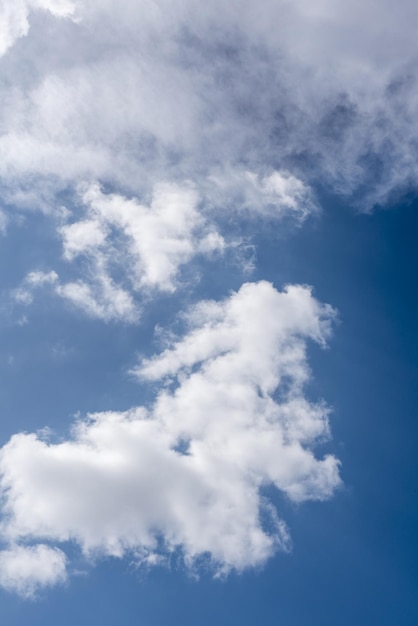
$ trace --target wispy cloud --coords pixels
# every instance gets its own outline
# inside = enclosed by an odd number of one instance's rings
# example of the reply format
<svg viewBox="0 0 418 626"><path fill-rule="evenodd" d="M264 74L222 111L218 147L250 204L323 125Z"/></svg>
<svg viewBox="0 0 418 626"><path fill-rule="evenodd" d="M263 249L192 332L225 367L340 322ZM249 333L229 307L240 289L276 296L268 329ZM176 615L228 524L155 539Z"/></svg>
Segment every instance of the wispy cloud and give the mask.
<svg viewBox="0 0 418 626"><path fill-rule="evenodd" d="M12 293L15 301L25 304L31 304L35 291L44 286L50 287L55 294L66 299L89 315L107 321L114 320L133 322L139 318L141 307L141 298L148 297L154 292L174 292L181 281L180 271L183 266L197 256L209 257L215 254L222 254L227 246L224 239L214 226L207 221L199 210L199 197L192 185L159 184L155 189L149 206L144 206L134 199L129 199L117 194L104 194L98 185L89 185L82 194L82 201L85 212L83 218L58 226L58 234L62 242L64 259L70 264L80 257L85 261L81 270L78 263L75 273L81 274L74 280L64 283L55 271L31 271L25 278L22 285Z"/></svg>

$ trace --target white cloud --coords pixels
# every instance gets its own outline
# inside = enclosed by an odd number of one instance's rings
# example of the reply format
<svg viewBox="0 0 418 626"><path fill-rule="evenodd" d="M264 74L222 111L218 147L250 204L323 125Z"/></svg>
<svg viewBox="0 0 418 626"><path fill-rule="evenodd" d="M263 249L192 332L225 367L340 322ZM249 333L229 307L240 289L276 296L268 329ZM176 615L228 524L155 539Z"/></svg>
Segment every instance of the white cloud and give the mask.
<svg viewBox="0 0 418 626"><path fill-rule="evenodd" d="M243 216L258 219L263 218L278 219L289 216L301 221L318 210L317 204L311 189L299 179L286 171L274 171L266 176L261 176L252 171L235 169L210 175L206 191L207 197L214 207L224 207L227 198L229 198L228 207L231 212L236 211Z"/></svg>
<svg viewBox="0 0 418 626"><path fill-rule="evenodd" d="M76 279L64 283L55 272L32 271L25 278L22 286L14 291L14 300L24 304L31 304L35 288L51 286L54 293L66 299L89 315L106 321L115 320L130 322L137 322L141 308L139 297L146 297L153 291L173 293L181 282L181 268L198 255L209 257L217 253L222 254L227 245L220 233L198 211L199 197L192 185L156 184L149 207L117 194L105 194L96 183L87 187L81 195L86 214L80 220L62 225L57 229L63 245L63 257L71 265L80 255L86 261ZM64 219L72 214L64 211Z"/></svg>
<svg viewBox="0 0 418 626"><path fill-rule="evenodd" d="M56 17L73 17L75 14L75 4L70 0L14 0L11 2L8 0L1 0L0 5L0 56L4 55L13 45L17 39L28 34L30 26L29 23L29 15L32 10L44 10L49 12Z"/></svg>
<svg viewBox="0 0 418 626"><path fill-rule="evenodd" d="M57 273L53 271L47 272L36 270L28 273L20 287L13 290L12 293L12 297L15 302L26 305L30 305L33 301L34 291L41 287L56 285L58 281L58 277Z"/></svg>
<svg viewBox="0 0 418 626"><path fill-rule="evenodd" d="M111 183L122 192L141 196L158 182L192 180L199 189L223 170L239 177L244 167L262 182L275 170L289 172L308 188L312 181L330 184L337 191L351 194L366 206L388 199L391 192L417 179L416 148L418 129L414 114L418 95L414 69L416 62L415 23L418 12L415 1L403 0L401 10L390 1L325 2L253 0L203 3L190 0L147 2L124 1L122 10L116 0L79 2L76 10L70 2L3 2L3 49L27 30L27 11L42 8L24 40L0 60L2 69L0 127L0 174L5 194L12 200L24 202L28 187L40 206L45 206L45 187L51 185L58 189L92 179ZM251 189L256 205L262 206L266 191L262 184ZM67 19L45 19L48 14L71 17ZM49 50L42 45L48 32ZM218 197L220 207L230 199Z"/></svg>
<svg viewBox="0 0 418 626"><path fill-rule="evenodd" d="M46 272L40 271L34 271L27 274L26 281L30 286L35 287L42 286L50 284L55 284L58 279L58 275L53 271Z"/></svg>
<svg viewBox="0 0 418 626"><path fill-rule="evenodd" d="M5 235L7 231L7 227L8 225L9 219L7 215L4 211L0 210L0 234L1 234Z"/></svg>
<svg viewBox="0 0 418 626"><path fill-rule="evenodd" d="M117 285L114 282L104 269L100 267L100 262L95 265L94 283L89 284L82 280L58 285L55 290L56 294L62 297L91 317L101 319L105 321L115 320L129 322L136 322L140 314L140 308L134 301L130 293Z"/></svg>
<svg viewBox="0 0 418 626"><path fill-rule="evenodd" d="M289 549L290 541L287 528L261 490L272 484L295 502L329 498L340 483L337 459L330 455L316 459L313 450L315 443L329 437L328 410L324 404L311 402L304 396L304 385L309 377L306 349L308 339L324 344L335 312L314 299L309 288L293 285L278 293L268 282L247 284L223 302L205 301L192 308L183 319L187 327L183 338L171 339L162 354L142 362L134 373L142 379L162 384L155 401L150 407L138 407L130 411L97 413L75 424L72 438L54 444L34 434L17 434L1 449L0 462L3 511L2 534L4 541L18 543L23 540L57 542L75 541L87 555L132 555L140 563L158 562L173 551L180 550L187 564L192 567L203 557L208 557L217 573L261 565L277 549Z"/></svg>
<svg viewBox="0 0 418 626"><path fill-rule="evenodd" d="M133 289L156 288L162 291L175 291L179 268L190 260L199 250L201 240L204 239L203 250L210 252L223 249L225 245L219 234L211 232L198 210L199 197L193 186L169 184L158 184L154 189L153 196L149 207L142 205L134 199L130 200L116 194L104 194L97 185L90 186L83 195L83 200L87 208L88 219L80 223L74 223L61 229L64 247L64 255L70 259L81 253L94 257L103 250L106 257L123 256L124 245L117 248L106 235L114 228L126 241L126 253L128 258L123 258L121 264L128 273Z"/></svg>
<svg viewBox="0 0 418 626"><path fill-rule="evenodd" d="M66 580L66 556L62 551L56 548L51 548L46 545L39 544L32 546L13 546L0 552L0 586L9 591L15 592L25 597L30 598L34 597L41 589L62 583Z"/></svg>
<svg viewBox="0 0 418 626"><path fill-rule="evenodd" d="M66 300L89 316L107 321L116 320L133 323L138 320L140 313L140 307L134 300L129 292L116 284L108 274L100 255L96 260L92 272L93 278L90 282L80 279L73 282L61 283L56 271L33 271L27 274L20 287L13 290L11 294L14 301L27 306L33 303L35 293L42 288L48 288L55 294Z"/></svg>
<svg viewBox="0 0 418 626"><path fill-rule="evenodd" d="M253 218L265 217L273 220L291 214L302 220L317 208L309 189L298 179L286 172L275 171L262 179L250 171L235 171L210 177L202 187L203 200L192 183L159 183L154 186L149 204L142 203L136 198L129 198L113 193L104 193L97 183L80 186L79 193L82 204L74 213L62 206L56 213L59 225L57 231L63 247L63 257L77 275L64 282L54 270L48 272L36 270L27 274L21 286L13 291L14 300L27 305L32 303L35 290L49 286L55 294L65 299L88 315L107 321L116 320L135 323L139 318L143 299L156 292L172 293L182 284L182 268L197 257L211 258L228 250L238 259L243 270L253 268L242 256L244 242L239 237L226 241L219 231L225 216L214 206L221 206L222 198L229 197L229 207L234 203L242 213ZM85 263L73 263L81 257Z"/></svg>

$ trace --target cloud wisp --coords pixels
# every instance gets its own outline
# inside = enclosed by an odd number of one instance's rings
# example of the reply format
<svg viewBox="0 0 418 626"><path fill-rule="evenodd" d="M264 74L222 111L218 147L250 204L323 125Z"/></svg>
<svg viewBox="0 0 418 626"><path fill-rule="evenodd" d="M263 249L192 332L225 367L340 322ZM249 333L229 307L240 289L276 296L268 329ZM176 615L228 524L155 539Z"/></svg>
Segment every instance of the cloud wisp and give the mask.
<svg viewBox="0 0 418 626"><path fill-rule="evenodd" d="M183 269L199 259L209 260L227 253L237 256L245 242L240 236L239 227L235 228L234 238L227 239L221 234L223 219L219 212L205 209L205 202L191 183L176 184L160 183L154 187L148 206L134 198L127 198L119 194L104 192L97 183L82 186L78 196L82 204L72 211L62 207L58 222L57 235L62 244L62 255L67 264L67 273L75 278L62 279L56 270L32 270L27 274L20 287L12 291L14 301L24 305L31 304L37 291L45 287L91 317L105 321L138 322L144 301L157 295L174 293L183 283ZM236 201L244 220L292 218L294 223L301 222L317 208L310 192L300 180L286 173L275 172L262 180L246 171L227 178L213 177L206 189L206 202L214 206L218 194L228 193Z"/></svg>
<svg viewBox="0 0 418 626"><path fill-rule="evenodd" d="M181 283L181 268L197 256L208 258L214 255L222 255L228 245L214 226L207 221L199 210L199 197L192 185L160 184L154 188L150 206L145 206L134 199L129 199L117 194L105 194L96 184L87 186L81 194L83 217L58 226L58 236L62 243L63 257L68 264L70 274L74 262L81 259L83 263L75 264L74 273L80 275L75 280L63 281L55 270L46 272L37 270L29 272L21 286L13 292L14 300L23 304L30 304L37 289L48 287L57 295L65 299L91 317L107 321L137 322L143 301L158 293L173 293ZM64 211L65 216L71 215L70 211Z"/></svg>
<svg viewBox="0 0 418 626"><path fill-rule="evenodd" d="M131 556L138 564L162 563L170 554L180 554L188 567L193 568L203 560L219 575L261 565L278 549L290 549L289 532L271 502L263 495L265 487L274 486L294 502L329 499L340 483L338 460L332 455L316 458L313 447L329 437L328 410L324 402L311 402L303 390L310 375L306 351L308 341L325 344L335 313L329 306L318 303L308 287L293 285L279 293L269 282L247 283L223 301L201 301L184 315L185 334L176 339L171 336L161 354L141 362L132 374L157 386L157 395L151 406L140 406L126 412L102 412L75 423L71 439L52 442L41 435L26 433L15 434L0 452L2 510L1 537L6 546L0 556L5 565L0 583L4 587L28 595L47 585L65 580L63 552L66 542L75 542L87 558ZM43 564L37 579L32 564L37 558Z"/></svg>

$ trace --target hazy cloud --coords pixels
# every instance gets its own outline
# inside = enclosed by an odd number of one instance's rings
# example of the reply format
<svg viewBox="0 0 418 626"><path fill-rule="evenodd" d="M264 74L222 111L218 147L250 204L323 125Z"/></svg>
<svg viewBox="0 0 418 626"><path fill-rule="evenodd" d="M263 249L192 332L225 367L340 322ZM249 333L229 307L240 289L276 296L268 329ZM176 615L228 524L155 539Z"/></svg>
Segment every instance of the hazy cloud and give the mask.
<svg viewBox="0 0 418 626"><path fill-rule="evenodd" d="M387 200L391 193L415 182L418 130L415 114L418 92L414 77L416 2L403 0L400 8L388 2L309 2L233 1L226 4L217 0L207 5L191 0L148 2L124 1L122 11L115 1L84 0L75 7L69 2L34 2L4 3L5 46L27 33L1 60L0 174L8 202L26 204L28 195L33 204L45 208L51 188L57 190L91 179L113 184L121 193L141 197L159 183L191 180L200 193L211 177L239 177L246 170L259 181L268 180L274 170L287 171L305 184L325 183L366 207ZM251 203L262 206L266 192L265 184L253 185ZM228 193L217 198L219 206L231 205ZM27 15L32 8L36 18L28 32ZM70 16L70 20L53 16Z"/></svg>

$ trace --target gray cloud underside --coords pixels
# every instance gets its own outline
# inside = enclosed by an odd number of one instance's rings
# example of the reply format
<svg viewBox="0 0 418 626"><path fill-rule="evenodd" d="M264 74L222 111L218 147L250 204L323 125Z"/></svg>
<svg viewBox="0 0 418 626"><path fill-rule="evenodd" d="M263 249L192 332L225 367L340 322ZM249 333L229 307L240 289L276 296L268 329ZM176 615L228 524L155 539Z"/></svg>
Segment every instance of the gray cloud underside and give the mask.
<svg viewBox="0 0 418 626"><path fill-rule="evenodd" d="M0 10L0 31L2 35L0 93L0 174L3 204L10 216L18 208L37 208L58 216L57 235L63 241L63 257L70 263L78 256L85 256L87 273L49 282L54 293L95 318L136 322L140 317L142 302L151 292L175 290L181 281L181 269L199 256L225 250L224 223L233 215L238 243L241 220L292 217L298 222L318 208L311 187L323 186L349 196L354 204L368 209L415 184L418 129L416 119L417 91L414 76L416 3L404 1L400 11L387 2L294 2L214 1L207 6L195 1L124 2L122 11L114 1L23 0ZM169 187L179 189L185 199L177 205L179 214L185 215L191 206L186 194L194 193L192 221L188 230L168 233L162 219L156 229L139 228L140 219L131 215L130 203L153 210L154 197ZM58 192L71 189L73 199L102 184L102 205L118 195L120 219L98 218L97 202L66 202L67 222L62 225L62 197ZM34 290L29 278L40 271L35 266L16 293L21 302L32 300ZM130 240L129 252L117 261L115 232ZM2 231L7 228L7 214L0 214ZM154 250L161 248L158 269ZM84 248L80 248L81 237L86 236ZM55 267L46 268L50 278ZM155 245L156 236L165 245Z"/></svg>
<svg viewBox="0 0 418 626"><path fill-rule="evenodd" d="M129 193L148 194L155 183L192 180L210 204L221 208L245 201L235 181L250 173L264 177L276 170L289 171L307 183L325 183L367 208L415 182L418 129L416 119L417 89L414 70L416 58L415 29L418 9L416 3L405 0L399 6L389 2L297 1L291 3L247 0L204 3L191 0L148 2L123 1L123 10L112 0L75 2L20 1L3 10L0 22L4 43L0 90L1 102L0 173L10 202L51 207L55 189L84 180L106 181Z"/></svg>

